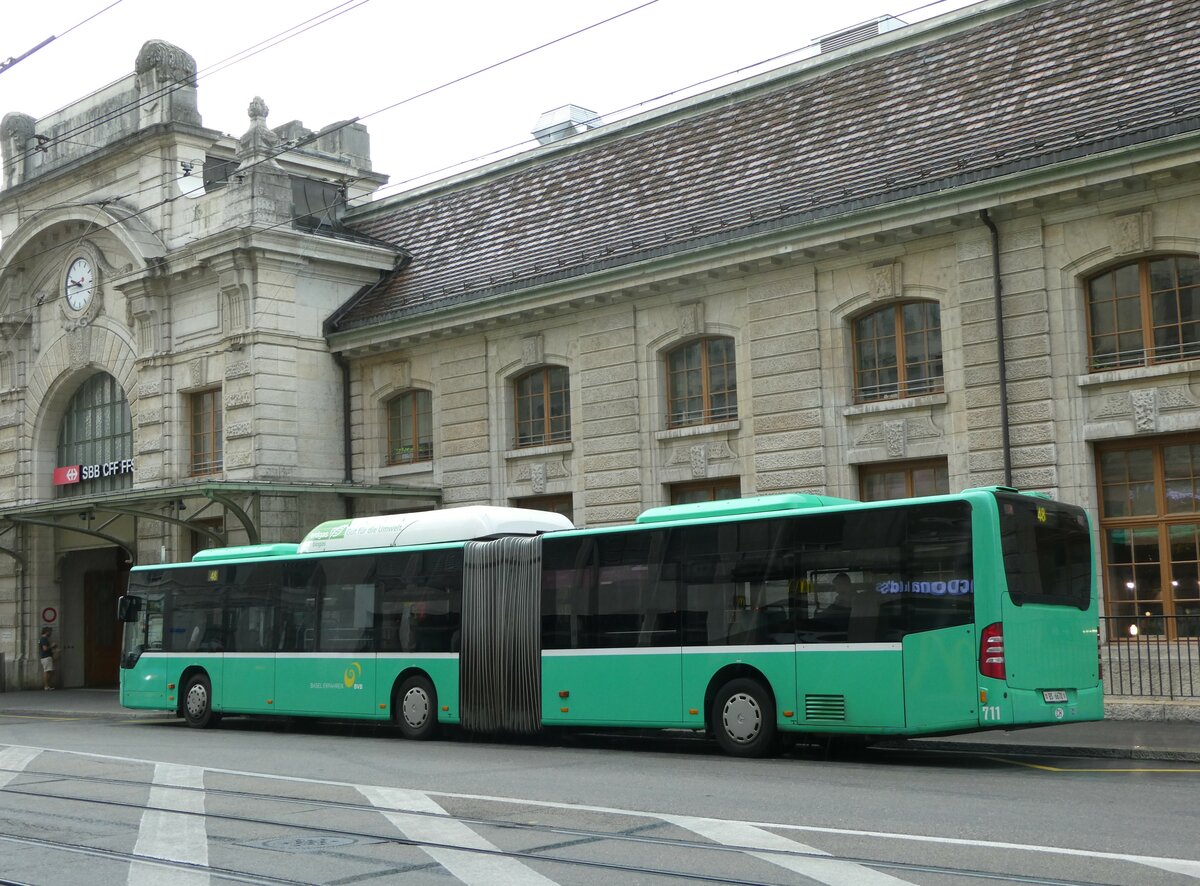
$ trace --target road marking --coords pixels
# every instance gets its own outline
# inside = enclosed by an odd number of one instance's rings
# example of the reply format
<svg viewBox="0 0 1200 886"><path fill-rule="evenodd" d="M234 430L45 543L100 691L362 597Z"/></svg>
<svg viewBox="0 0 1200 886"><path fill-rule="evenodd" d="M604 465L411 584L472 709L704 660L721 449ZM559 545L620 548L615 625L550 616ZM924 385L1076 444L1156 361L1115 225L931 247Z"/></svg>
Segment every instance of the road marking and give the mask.
<svg viewBox="0 0 1200 886"><path fill-rule="evenodd" d="M453 818L425 793L406 789L356 785L357 789L375 806L408 838L416 841L463 846L487 851L482 853L426 845L419 847L450 873L464 883L482 886L521 886L525 884L541 884L555 886L555 881L545 878L520 861L491 854L502 850L461 822Z"/></svg>
<svg viewBox="0 0 1200 886"><path fill-rule="evenodd" d="M208 852L206 825L204 818L204 768L179 764L159 763L155 765L153 785L150 790L148 803L149 807L143 813L133 854L208 867ZM133 862L129 868L128 886L156 886L162 882L162 871L158 866ZM172 873L170 882L191 886L207 886L210 882L209 873L203 870L180 870Z"/></svg>
<svg viewBox="0 0 1200 886"><path fill-rule="evenodd" d="M672 815L658 815L660 819L696 833L718 844L742 848L768 850L763 852L747 851L747 854L800 874L815 881L833 886L893 886L910 882L856 863L830 859L792 856L785 853L802 853L827 857L829 853L743 822Z"/></svg>
<svg viewBox="0 0 1200 886"><path fill-rule="evenodd" d="M15 746L0 751L0 788L4 787L14 779L41 753L41 749Z"/></svg>
<svg viewBox="0 0 1200 886"><path fill-rule="evenodd" d="M968 847L1005 849L1033 853L1123 861L1150 866L1200 879L1200 860L1141 855L997 841L783 823L731 820L735 823L758 828L806 833L873 838ZM429 798L445 798L525 805L545 808L661 819L668 813L520 798L438 791L425 791L420 794ZM352 788L361 790L362 786L342 781L291 776L267 772L208 767L204 771L233 776L271 779L293 783ZM53 748L23 748L39 752L48 751L92 759L161 766L157 760ZM379 788L385 791L401 789Z"/></svg>

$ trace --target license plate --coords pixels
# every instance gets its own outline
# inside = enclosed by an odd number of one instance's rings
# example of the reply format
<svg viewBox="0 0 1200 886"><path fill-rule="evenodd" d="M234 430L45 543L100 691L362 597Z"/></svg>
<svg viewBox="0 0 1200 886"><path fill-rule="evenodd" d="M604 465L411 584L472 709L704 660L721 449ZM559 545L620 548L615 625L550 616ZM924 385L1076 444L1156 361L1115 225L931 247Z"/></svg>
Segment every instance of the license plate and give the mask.
<svg viewBox="0 0 1200 886"><path fill-rule="evenodd" d="M1046 690L1042 692L1045 703L1062 703L1068 701L1066 691L1060 690Z"/></svg>

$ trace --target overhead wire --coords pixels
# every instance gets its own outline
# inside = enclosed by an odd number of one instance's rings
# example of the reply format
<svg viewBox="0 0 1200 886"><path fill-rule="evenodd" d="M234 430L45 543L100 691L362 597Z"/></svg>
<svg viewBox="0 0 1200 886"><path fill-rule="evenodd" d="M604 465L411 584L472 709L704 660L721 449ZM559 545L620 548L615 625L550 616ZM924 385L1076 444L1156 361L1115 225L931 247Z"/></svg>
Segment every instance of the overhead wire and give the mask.
<svg viewBox="0 0 1200 886"><path fill-rule="evenodd" d="M70 27L61 34L52 34L30 49L16 57L11 57L0 63L0 73L3 73L20 62L28 58L61 37L65 36L74 30L91 21L118 4L123 0L114 0L110 4Z"/></svg>
<svg viewBox="0 0 1200 886"><path fill-rule="evenodd" d="M655 4L659 0L647 0L642 3L618 13L505 58L360 116L331 125L297 143L283 145L280 150L238 170L242 175L262 163L271 161L314 140L317 136L330 134L353 123L381 114L479 75L563 41ZM620 114L664 99L737 74L742 71L760 67L804 51L820 41L814 41L806 46L714 76L609 113ZM373 191L370 196L371 200L384 191L389 191L449 169L455 169L522 146L529 141L525 140L506 148L501 148L475 158L462 161L400 182L387 185ZM97 225L84 235L93 234L109 229L152 210L180 199L184 194L177 194L140 208L106 225ZM84 201L73 205L97 205L104 209L111 207L117 208L120 201L144 192L161 189L161 185L155 184L134 192L108 198L102 201ZM353 2L352 10L369 0L345 0L347 1L275 36L279 37L305 25L310 25L305 30L325 22L316 20ZM260 228L239 229L226 243L236 242L249 233L268 231L296 221L300 215ZM277 38L271 37L241 52L228 57L217 65L227 61L231 64L249 57L246 53L256 54L270 47L266 45ZM899 15L907 15L944 3L948 0L932 0ZM24 256L24 259L45 255L65 248L61 244L38 253ZM136 276L143 271L135 270L111 279ZM369 202L357 204L352 208L361 208ZM214 246L219 249L223 244L219 241ZM215 65L205 69L207 75ZM0 266L0 273L7 269ZM343 10L339 15L351 10ZM338 16L332 15L330 19Z"/></svg>

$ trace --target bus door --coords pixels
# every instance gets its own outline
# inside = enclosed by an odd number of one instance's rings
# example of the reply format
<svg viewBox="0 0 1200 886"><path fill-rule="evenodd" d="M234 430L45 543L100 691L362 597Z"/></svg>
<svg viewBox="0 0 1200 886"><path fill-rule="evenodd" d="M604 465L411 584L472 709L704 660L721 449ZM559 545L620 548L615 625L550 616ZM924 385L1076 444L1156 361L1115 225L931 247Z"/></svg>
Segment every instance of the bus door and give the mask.
<svg viewBox="0 0 1200 886"><path fill-rule="evenodd" d="M277 607L278 589L258 585L251 579L245 583L232 586L227 593L225 636L220 704L223 710L241 713L271 713L275 711L276 650L278 642ZM248 567L236 567L243 572Z"/></svg>
<svg viewBox="0 0 1200 886"><path fill-rule="evenodd" d="M276 710L287 712L337 716L372 716L375 712L376 657L374 649L375 570L377 558L370 556L332 558L289 564L280 610L284 620L281 650L276 663Z"/></svg>
<svg viewBox="0 0 1200 886"><path fill-rule="evenodd" d="M661 726L682 724L680 630L676 578L669 570L660 571L665 532L642 530L544 541L542 627L542 720L548 724Z"/></svg>

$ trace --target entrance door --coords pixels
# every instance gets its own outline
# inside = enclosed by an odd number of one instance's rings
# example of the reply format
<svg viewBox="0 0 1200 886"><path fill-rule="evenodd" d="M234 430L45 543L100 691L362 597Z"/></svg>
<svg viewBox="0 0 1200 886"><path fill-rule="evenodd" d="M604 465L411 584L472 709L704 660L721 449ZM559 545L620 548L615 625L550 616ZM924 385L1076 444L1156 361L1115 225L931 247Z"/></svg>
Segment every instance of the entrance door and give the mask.
<svg viewBox="0 0 1200 886"><path fill-rule="evenodd" d="M103 687L116 686L118 681L121 634L117 616L117 600L125 591L128 572L112 570L91 570L84 574L84 685L88 687Z"/></svg>

